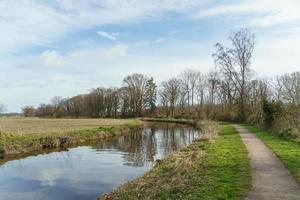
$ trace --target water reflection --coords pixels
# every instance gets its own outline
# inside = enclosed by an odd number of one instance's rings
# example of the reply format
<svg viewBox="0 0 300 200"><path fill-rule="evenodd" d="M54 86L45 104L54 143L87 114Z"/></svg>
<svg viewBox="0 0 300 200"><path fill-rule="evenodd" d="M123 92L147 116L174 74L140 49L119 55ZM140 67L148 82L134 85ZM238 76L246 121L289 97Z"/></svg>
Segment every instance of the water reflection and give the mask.
<svg viewBox="0 0 300 200"><path fill-rule="evenodd" d="M123 157L123 164L129 166L140 167L151 164L157 159L160 159L166 155L181 148L181 147L191 143L197 136L198 134L194 129L188 126L171 124L162 124L158 127L152 124L149 128L134 132L129 135L123 136L116 141L107 142L103 142L93 146L94 150L103 151L103 149L110 149L114 148L120 151L124 152Z"/></svg>
<svg viewBox="0 0 300 200"><path fill-rule="evenodd" d="M1 200L36 199L45 199L49 200L56 199L95 199L99 194L113 190L117 186L142 174L153 166L154 161L163 157L173 151L176 151L184 145L191 143L197 137L198 133L193 129L184 125L164 124L150 124L149 127L114 140L100 142L91 146L83 146L69 149L68 151L50 153L7 162L0 167L0 194Z"/></svg>

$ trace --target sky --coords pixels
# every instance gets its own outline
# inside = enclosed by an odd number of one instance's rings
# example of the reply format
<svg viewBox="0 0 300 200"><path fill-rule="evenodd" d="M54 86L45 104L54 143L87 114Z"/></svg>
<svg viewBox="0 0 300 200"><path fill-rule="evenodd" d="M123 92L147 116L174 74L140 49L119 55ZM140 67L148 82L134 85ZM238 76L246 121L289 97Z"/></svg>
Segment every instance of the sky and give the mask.
<svg viewBox="0 0 300 200"><path fill-rule="evenodd" d="M5 104L7 112L21 112L21 108L27 105L37 106L41 103L48 103L53 96L70 97L79 94L87 93L91 88L102 86L120 86L124 77L133 73L141 73L154 77L157 83L175 76L187 68L199 70L204 73L215 67L212 56L214 52L214 44L218 42L229 46L228 37L232 32L248 27L255 36L256 43L252 63L252 68L259 77L271 77L300 70L300 0L294 0L149 0L20 0L16 1L6 0L0 0L0 104Z"/></svg>

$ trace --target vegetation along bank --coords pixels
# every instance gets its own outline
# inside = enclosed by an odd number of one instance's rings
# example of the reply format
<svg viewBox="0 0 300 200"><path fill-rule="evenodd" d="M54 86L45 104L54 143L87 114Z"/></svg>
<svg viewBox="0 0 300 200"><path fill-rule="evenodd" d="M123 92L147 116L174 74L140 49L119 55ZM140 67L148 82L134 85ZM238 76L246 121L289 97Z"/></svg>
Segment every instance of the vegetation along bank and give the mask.
<svg viewBox="0 0 300 200"><path fill-rule="evenodd" d="M153 169L148 172L144 175L136 179L121 186L111 193L103 195L97 200L105 200L118 199L122 200L137 199L186 199L190 200L197 199L242 199L251 187L251 177L249 160L247 151L238 134L232 126L227 124L222 124L218 127L216 123L211 122L202 123L201 137L192 144L168 156L164 159L157 162Z"/></svg>
<svg viewBox="0 0 300 200"><path fill-rule="evenodd" d="M130 132L133 129L140 128L142 125L141 121L137 119L124 120L104 119L98 119L98 121L87 119L74 120L72 119L61 119L62 123L58 126L63 129L59 132L58 129L49 129L47 133L43 130L43 126L38 127L39 130L31 131L34 133L27 133L25 126L33 120L36 125L40 119L31 118L27 122L22 119L0 119L0 124L2 124L8 129L0 129L0 157L13 157L22 154L32 153L46 149L67 147L73 145L90 141L113 137ZM24 131L20 133L16 132L8 132L15 126L19 126L22 131L24 127ZM51 118L44 121L42 121L45 125L53 123ZM70 121L69 124L75 127L65 127L67 122L63 121Z"/></svg>

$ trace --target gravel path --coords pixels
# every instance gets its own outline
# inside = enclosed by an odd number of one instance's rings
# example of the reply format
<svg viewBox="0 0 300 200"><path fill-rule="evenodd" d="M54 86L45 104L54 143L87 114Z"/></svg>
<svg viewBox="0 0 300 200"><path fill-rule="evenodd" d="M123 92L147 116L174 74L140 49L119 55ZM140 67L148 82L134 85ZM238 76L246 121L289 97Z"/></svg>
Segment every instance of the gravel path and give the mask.
<svg viewBox="0 0 300 200"><path fill-rule="evenodd" d="M247 148L249 155L251 166L253 183L253 187L246 198L246 200L300 200L300 187L291 174L273 152L267 147L264 144L256 135L248 131L248 130L237 125L235 126Z"/></svg>

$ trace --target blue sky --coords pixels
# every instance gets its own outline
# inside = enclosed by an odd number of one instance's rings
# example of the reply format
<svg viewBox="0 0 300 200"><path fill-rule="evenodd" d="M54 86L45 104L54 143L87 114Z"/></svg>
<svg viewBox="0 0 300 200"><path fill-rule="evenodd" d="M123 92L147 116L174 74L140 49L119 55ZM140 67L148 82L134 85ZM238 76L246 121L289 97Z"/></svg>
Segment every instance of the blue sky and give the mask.
<svg viewBox="0 0 300 200"><path fill-rule="evenodd" d="M205 73L215 66L211 56L214 51L214 45L217 41L228 45L227 37L230 33L241 28L249 28L256 36L256 46L252 67L260 77L270 77L289 72L300 70L300 2L296 0L254 0L232 1L208 0L57 0L21 0L17 1L3 0L0 3L0 102L6 105L8 112L21 111L22 106L29 105L37 106L41 102L49 102L52 96L61 96L66 97L87 92L91 88L102 86L117 86L121 85L123 77L134 72L143 73L153 77L159 82L176 75L187 68L197 69Z"/></svg>

